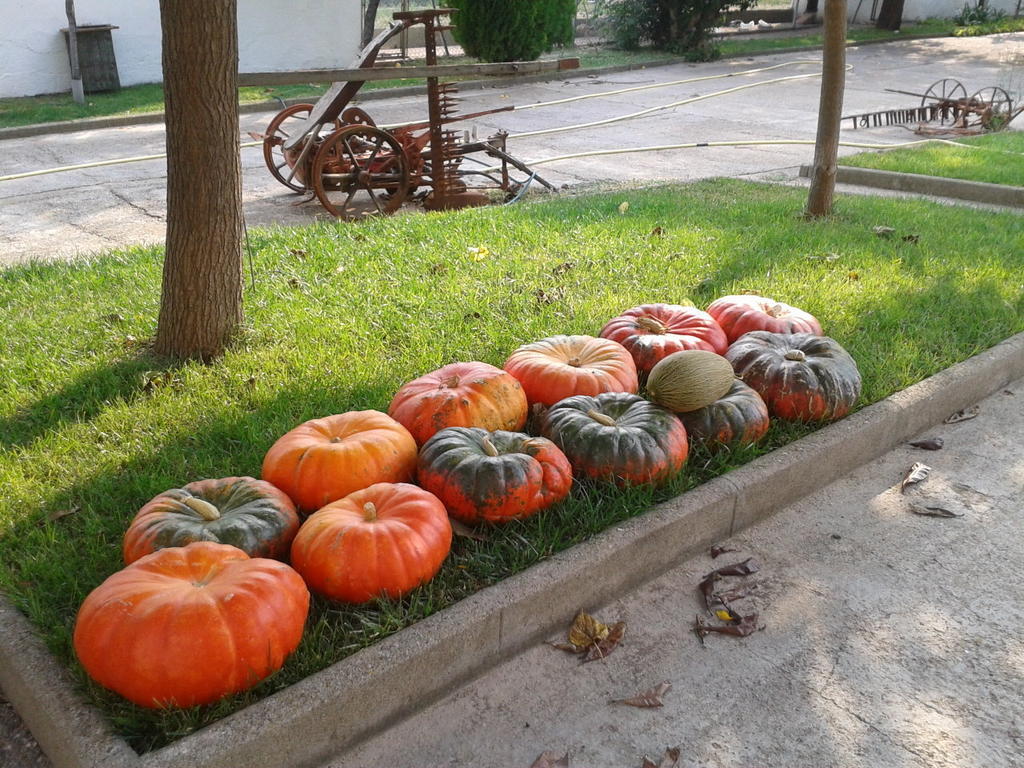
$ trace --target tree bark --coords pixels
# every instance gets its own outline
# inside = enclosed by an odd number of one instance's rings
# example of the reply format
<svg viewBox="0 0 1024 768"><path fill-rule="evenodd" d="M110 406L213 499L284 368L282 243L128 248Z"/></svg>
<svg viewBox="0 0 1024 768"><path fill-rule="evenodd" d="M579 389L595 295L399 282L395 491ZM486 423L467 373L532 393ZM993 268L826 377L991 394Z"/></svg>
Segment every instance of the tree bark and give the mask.
<svg viewBox="0 0 1024 768"><path fill-rule="evenodd" d="M154 351L171 357L211 359L221 354L242 320L242 254L243 222L238 134L238 54L236 0L160 0L162 30L167 158L167 231L162 294Z"/></svg>
<svg viewBox="0 0 1024 768"><path fill-rule="evenodd" d="M836 168L845 82L845 44L847 21L847 0L825 0L824 11L824 34L823 67L816 141L810 188L805 215L811 219L831 214L835 185Z"/></svg>
<svg viewBox="0 0 1024 768"><path fill-rule="evenodd" d="M365 48L374 37L374 33L378 8L380 0L367 0L362 27L361 48Z"/></svg>
<svg viewBox="0 0 1024 768"><path fill-rule="evenodd" d="M902 21L902 15L904 7L904 0L883 0L876 24L876 28L892 31L896 31L900 29Z"/></svg>

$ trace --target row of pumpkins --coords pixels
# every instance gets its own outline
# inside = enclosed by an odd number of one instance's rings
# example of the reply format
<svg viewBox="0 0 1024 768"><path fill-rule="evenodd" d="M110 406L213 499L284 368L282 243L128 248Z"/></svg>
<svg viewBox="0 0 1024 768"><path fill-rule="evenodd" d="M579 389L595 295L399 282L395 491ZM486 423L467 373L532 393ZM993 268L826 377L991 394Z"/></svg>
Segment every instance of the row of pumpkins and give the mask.
<svg viewBox="0 0 1024 768"><path fill-rule="evenodd" d="M237 477L203 480L160 494L141 509L124 535L123 552L126 565L88 595L77 616L73 645L84 668L94 680L144 707L200 705L248 688L278 669L301 640L312 590L332 600L361 603L382 595L397 597L434 577L448 554L453 534L448 515L467 523L498 522L529 516L566 498L576 475L624 484L665 483L683 468L691 439L715 446L754 443L767 432L770 414L783 419L826 421L846 415L860 394L860 377L853 359L806 312L762 297L746 295L719 298L707 310L657 303L632 309L607 323L599 336L557 336L519 347L501 369L479 362L453 363L404 385L387 412L357 411L307 421L278 439L264 457L261 480ZM533 406L536 436L522 433ZM649 400L637 395L642 380Z"/></svg>

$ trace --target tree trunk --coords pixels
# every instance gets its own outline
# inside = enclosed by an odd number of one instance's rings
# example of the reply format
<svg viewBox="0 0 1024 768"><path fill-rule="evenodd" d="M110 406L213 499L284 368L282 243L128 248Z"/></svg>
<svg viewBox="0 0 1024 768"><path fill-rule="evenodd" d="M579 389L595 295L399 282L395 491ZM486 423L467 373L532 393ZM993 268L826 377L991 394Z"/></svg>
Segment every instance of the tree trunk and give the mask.
<svg viewBox="0 0 1024 768"><path fill-rule="evenodd" d="M380 0L367 0L365 10L362 27L361 48L365 48L373 38L376 24L376 17Z"/></svg>
<svg viewBox="0 0 1024 768"><path fill-rule="evenodd" d="M876 28L892 31L896 31L900 29L902 20L902 15L904 7L904 0L883 0L876 23Z"/></svg>
<svg viewBox="0 0 1024 768"><path fill-rule="evenodd" d="M845 47L847 12L847 0L826 0L824 7L824 34L823 67L816 141L810 188L805 216L812 218L826 216L831 213L835 184L836 168L845 82Z"/></svg>
<svg viewBox="0 0 1024 768"><path fill-rule="evenodd" d="M157 353L178 358L210 359L221 354L242 320L242 253L243 223L238 135L238 57L236 0L160 0L162 30L167 158L167 231L162 293L155 347Z"/></svg>

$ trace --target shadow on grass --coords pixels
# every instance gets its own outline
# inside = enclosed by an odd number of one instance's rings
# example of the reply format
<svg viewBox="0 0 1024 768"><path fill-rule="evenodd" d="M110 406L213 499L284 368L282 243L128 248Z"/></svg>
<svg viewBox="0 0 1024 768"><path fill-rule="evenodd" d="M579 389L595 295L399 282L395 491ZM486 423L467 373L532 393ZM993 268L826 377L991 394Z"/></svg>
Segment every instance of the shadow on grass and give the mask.
<svg viewBox="0 0 1024 768"><path fill-rule="evenodd" d="M109 364L102 364L83 373L60 389L18 410L10 416L0 420L0 448L9 449L27 446L47 433L66 424L91 420L101 413L110 403L119 399L129 401L146 394L148 389L160 386L161 376L180 368L182 364L146 353L140 353L132 357Z"/></svg>

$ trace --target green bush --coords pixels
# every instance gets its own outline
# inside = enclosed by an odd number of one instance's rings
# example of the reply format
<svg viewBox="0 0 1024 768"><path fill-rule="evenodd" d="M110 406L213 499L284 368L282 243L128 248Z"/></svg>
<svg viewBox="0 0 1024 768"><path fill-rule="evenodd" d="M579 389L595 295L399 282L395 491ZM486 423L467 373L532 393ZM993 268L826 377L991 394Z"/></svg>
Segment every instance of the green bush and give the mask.
<svg viewBox="0 0 1024 768"><path fill-rule="evenodd" d="M637 48L644 42L649 42L656 48L681 54L692 60L706 60L717 58L718 50L711 32L723 13L729 10L745 10L755 5L757 0L613 0L608 9L609 30L613 39L619 46L628 50Z"/></svg>
<svg viewBox="0 0 1024 768"><path fill-rule="evenodd" d="M447 5L459 9L454 18L454 36L468 55L487 61L533 60L556 45L571 45L574 37L575 0L451 0Z"/></svg>

